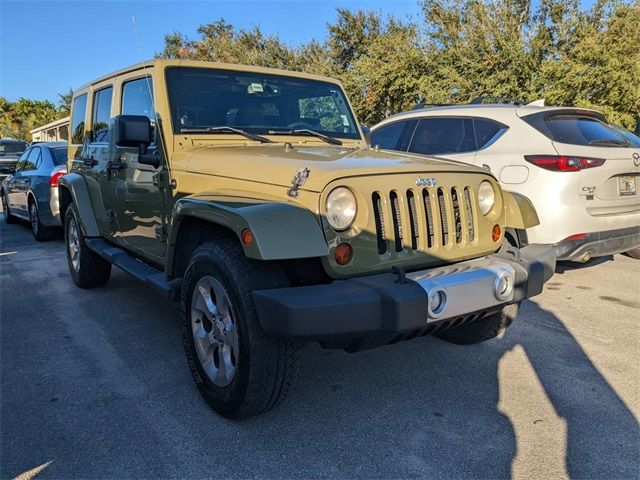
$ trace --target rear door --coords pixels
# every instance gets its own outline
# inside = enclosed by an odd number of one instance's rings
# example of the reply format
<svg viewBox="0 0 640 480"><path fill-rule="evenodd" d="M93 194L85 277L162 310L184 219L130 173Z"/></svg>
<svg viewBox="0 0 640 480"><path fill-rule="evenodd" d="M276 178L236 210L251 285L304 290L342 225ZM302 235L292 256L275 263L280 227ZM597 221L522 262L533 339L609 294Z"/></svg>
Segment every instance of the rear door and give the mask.
<svg viewBox="0 0 640 480"><path fill-rule="evenodd" d="M604 159L604 164L590 168L583 168L578 172L579 180L577 195L582 199L589 214L594 215L613 215L627 213L640 209L640 139L634 140L632 134L626 137L606 124L600 117L576 114L548 116L545 121L553 140L553 145L559 155L573 157L587 157L587 163L598 164Z"/></svg>
<svg viewBox="0 0 640 480"><path fill-rule="evenodd" d="M36 146L31 148L28 156L19 166L19 170L14 180L14 184L12 189L14 193L14 200L20 213L24 215L28 215L28 192L35 173L42 159L42 149Z"/></svg>

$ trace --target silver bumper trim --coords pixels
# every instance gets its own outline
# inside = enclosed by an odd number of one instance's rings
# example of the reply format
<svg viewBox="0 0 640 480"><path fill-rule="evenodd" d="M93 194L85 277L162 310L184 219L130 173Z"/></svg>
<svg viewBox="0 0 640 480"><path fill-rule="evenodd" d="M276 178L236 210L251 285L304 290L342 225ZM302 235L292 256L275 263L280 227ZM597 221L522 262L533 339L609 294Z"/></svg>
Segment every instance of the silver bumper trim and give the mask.
<svg viewBox="0 0 640 480"><path fill-rule="evenodd" d="M426 270L407 274L406 277L419 285L427 294L429 299L428 304L427 321L443 320L467 314L474 311L486 309L511 302L514 298L516 274L515 268L508 262L495 259L484 259L465 262L447 267Z"/></svg>

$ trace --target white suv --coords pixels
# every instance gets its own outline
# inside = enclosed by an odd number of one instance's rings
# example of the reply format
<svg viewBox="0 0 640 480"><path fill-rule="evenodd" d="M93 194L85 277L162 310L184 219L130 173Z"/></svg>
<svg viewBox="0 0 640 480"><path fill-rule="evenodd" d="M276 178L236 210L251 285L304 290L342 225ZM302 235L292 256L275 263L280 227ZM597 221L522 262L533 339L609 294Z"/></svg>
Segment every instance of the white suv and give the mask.
<svg viewBox="0 0 640 480"><path fill-rule="evenodd" d="M515 242L549 244L554 246L559 259L585 261L592 257L628 251L635 259L640 257L640 138L632 133L609 124L601 113L583 109L541 106L539 101L528 105L488 105L476 104L418 109L389 117L372 128L372 146L381 148L437 156L482 166L490 170L506 189L522 194L532 201L539 215L540 225L522 232L515 232Z"/></svg>

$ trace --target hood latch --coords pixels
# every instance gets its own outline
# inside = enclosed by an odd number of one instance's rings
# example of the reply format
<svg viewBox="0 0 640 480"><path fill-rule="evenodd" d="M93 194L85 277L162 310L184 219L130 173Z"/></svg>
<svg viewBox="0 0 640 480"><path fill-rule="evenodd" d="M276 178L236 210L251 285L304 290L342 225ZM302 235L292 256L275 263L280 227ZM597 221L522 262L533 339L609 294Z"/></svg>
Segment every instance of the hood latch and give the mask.
<svg viewBox="0 0 640 480"><path fill-rule="evenodd" d="M310 169L306 167L298 169L296 173L291 182L292 186L287 192L288 196L292 198L297 198L299 195L299 191L300 187L304 185L310 174Z"/></svg>

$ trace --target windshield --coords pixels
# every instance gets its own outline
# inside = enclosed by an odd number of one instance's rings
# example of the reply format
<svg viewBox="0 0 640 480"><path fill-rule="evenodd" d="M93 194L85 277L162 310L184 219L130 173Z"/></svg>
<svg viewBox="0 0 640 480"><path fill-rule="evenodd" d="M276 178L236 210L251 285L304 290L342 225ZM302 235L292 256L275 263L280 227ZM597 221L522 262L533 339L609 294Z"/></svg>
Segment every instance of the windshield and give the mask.
<svg viewBox="0 0 640 480"><path fill-rule="evenodd" d="M0 155L5 154L15 154L24 152L28 145L24 142L16 141L0 141Z"/></svg>
<svg viewBox="0 0 640 480"><path fill-rule="evenodd" d="M341 88L334 84L315 80L259 73L188 67L173 67L166 70L167 84L174 131L178 133L185 129L201 129L224 126L238 128L247 132L264 135L274 131L308 129L333 137L360 139L360 135L353 116Z"/></svg>

